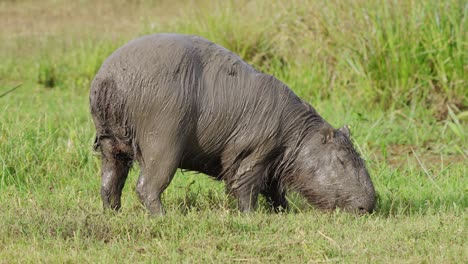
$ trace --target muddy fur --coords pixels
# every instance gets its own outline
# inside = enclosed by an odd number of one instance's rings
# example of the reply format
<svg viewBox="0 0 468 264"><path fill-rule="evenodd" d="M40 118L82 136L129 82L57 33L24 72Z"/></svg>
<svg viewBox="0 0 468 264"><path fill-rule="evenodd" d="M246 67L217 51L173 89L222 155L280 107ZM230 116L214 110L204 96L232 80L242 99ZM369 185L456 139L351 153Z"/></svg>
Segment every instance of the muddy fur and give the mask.
<svg viewBox="0 0 468 264"><path fill-rule="evenodd" d="M159 214L164 212L159 197L171 180L177 168L201 172L225 182L227 191L239 200L239 210L248 211L254 208L259 194L263 194L275 209L287 208L286 190L298 191L320 208L329 209L340 207L354 211L372 211L375 203L374 189L363 162L351 144L348 129L335 130L311 106L300 99L284 84L270 75L260 73L231 52L200 37L172 34L158 34L143 37L130 42L113 53L104 63L93 81L90 94L91 111L96 128L95 149L102 151L102 181L101 194L105 208L120 209L120 195L132 162L137 161L141 167L141 174L137 184L137 193L142 202L152 213Z"/></svg>

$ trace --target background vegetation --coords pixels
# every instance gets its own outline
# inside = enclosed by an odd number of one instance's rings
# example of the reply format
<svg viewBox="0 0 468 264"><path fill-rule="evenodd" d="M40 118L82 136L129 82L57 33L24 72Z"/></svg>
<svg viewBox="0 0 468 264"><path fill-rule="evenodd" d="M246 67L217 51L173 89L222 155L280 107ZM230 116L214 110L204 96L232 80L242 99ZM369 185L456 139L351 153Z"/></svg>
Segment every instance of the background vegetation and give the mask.
<svg viewBox="0 0 468 264"><path fill-rule="evenodd" d="M468 82L467 4L462 0L322 1L314 0L268 1L180 1L120 0L114 1L12 0L0 2L0 176L0 262L222 262L404 262L459 263L467 260L468 152ZM223 185L200 175L179 173L164 195L168 215L161 218L151 218L137 200L133 191L139 167L132 171L124 191L122 211L117 214L103 214L99 194L99 158L91 150L93 130L88 108L89 84L104 59L115 49L135 37L156 32L175 32L201 35L232 50L257 68L274 75L289 85L296 93L309 102L335 127L350 124L356 146L366 160L379 195L377 212L370 216L358 217L341 213L324 214L309 206L294 193L289 196L293 208L289 214L272 214L263 203L256 214L238 215L235 202L224 194Z"/></svg>

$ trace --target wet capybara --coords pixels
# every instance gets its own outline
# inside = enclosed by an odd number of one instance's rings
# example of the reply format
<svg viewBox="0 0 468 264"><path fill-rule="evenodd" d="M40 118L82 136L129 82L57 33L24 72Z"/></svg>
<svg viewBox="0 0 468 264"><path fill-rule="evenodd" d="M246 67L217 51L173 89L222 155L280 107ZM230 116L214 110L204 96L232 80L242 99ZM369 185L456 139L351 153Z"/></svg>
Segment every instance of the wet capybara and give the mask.
<svg viewBox="0 0 468 264"><path fill-rule="evenodd" d="M363 161L353 147L347 126L336 130L317 113L314 108L299 98L284 84L272 76L259 72L230 51L201 37L175 34L156 34L142 37L132 41L115 51L103 64L92 83L90 94L91 111L97 133L94 147L102 153L102 178L101 195L105 208L119 210L122 189L133 161L137 161L142 168L136 188L139 199L154 214L164 214L160 196L170 182L178 168L200 172L225 182L228 193L238 199L238 207L243 213L255 208L259 194L264 195L271 206L276 210L287 209L286 191L297 191L318 208L326 210L341 208L347 211L362 213L373 211L375 204L375 191Z"/></svg>

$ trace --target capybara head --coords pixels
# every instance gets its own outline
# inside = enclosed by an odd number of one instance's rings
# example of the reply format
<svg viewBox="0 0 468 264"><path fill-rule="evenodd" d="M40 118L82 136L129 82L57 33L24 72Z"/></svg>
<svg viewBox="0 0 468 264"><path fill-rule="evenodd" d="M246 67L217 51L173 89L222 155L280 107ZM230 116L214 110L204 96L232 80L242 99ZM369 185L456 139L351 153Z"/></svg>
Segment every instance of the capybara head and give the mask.
<svg viewBox="0 0 468 264"><path fill-rule="evenodd" d="M353 212L361 214L373 211L375 206L375 190L366 168L364 162L354 148L350 138L349 128L345 126L337 130L328 125L324 125L318 132L310 135L305 141L296 161L298 165L297 178L298 182L294 184L298 189L309 201L320 209L329 210L340 208L346 211Z"/></svg>

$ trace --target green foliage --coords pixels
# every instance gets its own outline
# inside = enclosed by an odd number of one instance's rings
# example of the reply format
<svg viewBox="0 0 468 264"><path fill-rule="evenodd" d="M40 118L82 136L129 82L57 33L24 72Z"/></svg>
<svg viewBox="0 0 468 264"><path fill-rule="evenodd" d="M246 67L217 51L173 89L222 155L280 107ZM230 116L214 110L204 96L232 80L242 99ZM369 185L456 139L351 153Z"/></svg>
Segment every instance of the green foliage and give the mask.
<svg viewBox="0 0 468 264"><path fill-rule="evenodd" d="M41 60L38 66L38 72L37 83L42 85L48 88L52 88L56 86L58 78L57 73L56 67L53 63L46 59L42 59L44 60Z"/></svg>
<svg viewBox="0 0 468 264"><path fill-rule="evenodd" d="M294 88L311 86L312 96L324 98L336 93L354 95L356 103L376 104L388 109L413 104L420 104L436 109L440 104L455 103L466 108L468 96L465 65L468 60L467 17L467 6L461 1L355 1L345 4L340 1L311 1L306 3L302 1L274 2L262 1L225 1L217 3L201 4L199 8L189 9L175 22L169 26L170 31L201 35L226 47L261 69L281 77ZM146 26L143 33L167 31L167 26Z"/></svg>
<svg viewBox="0 0 468 264"><path fill-rule="evenodd" d="M96 42L88 41L86 42L80 42L70 50L63 51L63 54L53 54L46 50L37 63L37 83L47 88L61 87L66 89L75 88L82 90L88 88L92 80L99 69L102 63L119 45L108 42Z"/></svg>
<svg viewBox="0 0 468 264"><path fill-rule="evenodd" d="M198 1L196 9L191 5L181 9L180 14L168 22L163 23L152 17L145 18L140 35L161 32L175 32L201 35L233 51L258 68L276 76L298 91L307 88L307 92L301 95L309 100L330 98L337 95L351 97L351 105L366 104L392 110L415 104L430 108L441 120L447 117L446 105L453 105L462 110L468 106L468 93L466 77L466 63L468 59L467 18L467 6L460 0L438 1L355 1L345 4L340 1L254 1L218 1ZM37 82L47 87L58 86L83 88L88 86L103 60L114 50L130 39L120 38L116 41L75 40L64 49L51 51L50 47L58 45L57 40L43 40L44 52L37 60ZM143 1L138 4L145 8L156 4L151 1ZM0 68L2 75L14 66ZM15 69L29 74L27 63L24 69Z"/></svg>

